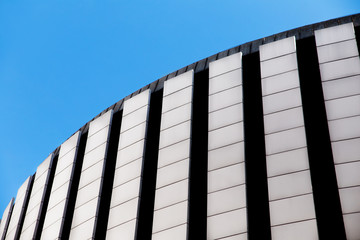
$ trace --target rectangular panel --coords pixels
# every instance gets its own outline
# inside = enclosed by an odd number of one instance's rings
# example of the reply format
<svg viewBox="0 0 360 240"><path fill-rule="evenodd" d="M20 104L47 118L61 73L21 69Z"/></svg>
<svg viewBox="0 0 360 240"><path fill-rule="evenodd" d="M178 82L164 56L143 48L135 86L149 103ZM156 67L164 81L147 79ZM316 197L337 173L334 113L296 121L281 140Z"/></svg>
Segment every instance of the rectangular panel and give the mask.
<svg viewBox="0 0 360 240"><path fill-rule="evenodd" d="M194 76L193 70L166 81L164 85L164 93L170 93L163 98L162 118L161 121L159 145L159 155L155 196L155 206L153 220L152 239L162 239L166 237L169 239L177 239L180 237L172 234L179 234L183 233L182 228L178 231L178 225L187 225L188 219L188 194L190 154L191 135L193 86ZM181 93L186 91L185 96Z"/></svg>
<svg viewBox="0 0 360 240"><path fill-rule="evenodd" d="M289 240L289 239L293 240L318 239L317 225L316 220L311 220L307 221L303 221L295 223L283 225L276 226L271 228L272 239L281 240Z"/></svg>
<svg viewBox="0 0 360 240"><path fill-rule="evenodd" d="M193 72L192 71L188 71L171 79L170 81L165 81L164 84L164 96L177 92L180 90L193 85L193 79L192 81L193 76Z"/></svg>
<svg viewBox="0 0 360 240"><path fill-rule="evenodd" d="M185 178L185 180L178 182L160 188L156 191L157 196L154 209L157 210L161 209L180 202L186 201L188 196L188 182Z"/></svg>
<svg viewBox="0 0 360 240"><path fill-rule="evenodd" d="M358 187L353 187L349 188L339 189L339 193L342 205L342 209L344 214L352 213L356 212L360 212L360 208L359 204L360 200L360 186L356 186Z"/></svg>
<svg viewBox="0 0 360 240"><path fill-rule="evenodd" d="M278 93L266 96L263 95L263 107L264 115L272 113L289 109L301 106L302 105L301 100L301 96L299 87L295 89L293 89Z"/></svg>
<svg viewBox="0 0 360 240"><path fill-rule="evenodd" d="M360 137L360 127L359 123L360 119L360 116L355 116L357 117L352 117L335 120L329 121L328 123L329 125L330 137L332 141L344 140L345 139L356 138Z"/></svg>
<svg viewBox="0 0 360 240"><path fill-rule="evenodd" d="M246 207L246 192L245 185L241 185L214 192L209 194L208 199L208 215L210 216L222 213L223 212L227 212L236 209L238 209Z"/></svg>
<svg viewBox="0 0 360 240"><path fill-rule="evenodd" d="M244 163L240 163L238 164L229 166L211 171L208 174L208 194L223 189L240 185L245 183L245 174Z"/></svg>
<svg viewBox="0 0 360 240"><path fill-rule="evenodd" d="M190 136L191 121L189 120L185 122L170 128L164 129L166 130L161 130L161 135L159 143L159 148L161 149L189 138Z"/></svg>
<svg viewBox="0 0 360 240"><path fill-rule="evenodd" d="M261 72L262 78L264 78L283 73L297 69L297 62L296 55L297 54L293 53L291 54L282 56L272 59L265 61L261 61L260 66L261 64Z"/></svg>
<svg viewBox="0 0 360 240"><path fill-rule="evenodd" d="M262 90L263 96L264 96L291 89L299 87L299 77L297 69L289 72L283 73L279 75L274 76L265 78L262 79Z"/></svg>
<svg viewBox="0 0 360 240"><path fill-rule="evenodd" d="M108 225L108 229L112 228L116 226L120 225L132 220L136 219L138 210L139 198L135 198L131 200L118 205L112 208L109 214Z"/></svg>
<svg viewBox="0 0 360 240"><path fill-rule="evenodd" d="M350 23L344 24L315 31L316 44L318 47L324 45L334 43L351 39L355 38L355 33L353 24L352 22Z"/></svg>
<svg viewBox="0 0 360 240"><path fill-rule="evenodd" d="M110 110L91 122L89 126L89 132L95 132L94 134L90 136L88 135L83 162L85 165L82 166L78 190L78 195L75 204L73 221L72 221L69 239L77 239L78 234L82 231L83 227L88 224L89 221L95 221L98 215L97 211L100 197L95 195L99 195L103 177L104 167L104 163L107 152L107 148L102 148L104 151L98 154L104 157L94 165L85 169L84 166L89 166L88 161L94 162L91 158L93 156L90 152L100 146L109 141L113 110ZM87 235L92 236L94 231L95 226L93 225L87 228ZM89 191L81 190L91 186L95 186L97 189L92 188L92 192L94 195L88 195ZM96 133L93 129L93 128L100 129ZM91 183L98 183L94 185L91 184ZM87 215L83 215L85 211Z"/></svg>
<svg viewBox="0 0 360 240"><path fill-rule="evenodd" d="M264 118L264 122L266 123L264 126L265 134L287 130L293 128L299 127L304 125L302 107L298 107L271 114L265 115Z"/></svg>
<svg viewBox="0 0 360 240"><path fill-rule="evenodd" d="M209 112L211 112L237 104L241 103L243 101L242 88L241 86L237 86L228 90L217 93L209 96Z"/></svg>
<svg viewBox="0 0 360 240"><path fill-rule="evenodd" d="M347 239L350 240L354 240L359 239L360 231L358 222L359 224L360 220L360 213L354 213L352 214L346 214L342 217L344 217L344 222L346 233Z"/></svg>
<svg viewBox="0 0 360 240"><path fill-rule="evenodd" d="M327 101L325 103L327 111L327 116L328 120L331 120L359 115L360 115L360 95L356 95L358 96L353 96L345 97Z"/></svg>
<svg viewBox="0 0 360 240"><path fill-rule="evenodd" d="M182 225L172 228L166 230L153 234L152 239L153 240L170 240L168 239L175 240L182 240L186 239L187 233L187 224L182 224Z"/></svg>
<svg viewBox="0 0 360 240"><path fill-rule="evenodd" d="M271 201L286 198L303 194L312 193L312 186L310 178L310 171L308 170L284 175L268 178L268 185L271 190L269 196L269 200Z"/></svg>
<svg viewBox="0 0 360 240"><path fill-rule="evenodd" d="M217 76L209 79L209 95L211 95L237 86L242 85L242 71L241 67L231 71L226 74Z"/></svg>
<svg viewBox="0 0 360 240"><path fill-rule="evenodd" d="M215 77L210 74L209 86L208 133L208 182L207 199L208 203L207 212L207 233L208 239L222 238L236 234L242 233L247 236L246 205L244 155L243 117L242 56L241 52L238 54L229 56L211 63L209 67L209 71L215 73L222 73Z"/></svg>
<svg viewBox="0 0 360 240"><path fill-rule="evenodd" d="M244 140L243 131L243 124L244 123L240 122L234 124L217 129L209 132L208 147L209 150L215 149L221 147L235 143L239 142Z"/></svg>
<svg viewBox="0 0 360 240"><path fill-rule="evenodd" d="M116 162L116 168L118 168L131 162L143 157L144 154L145 140L141 140L137 142L122 149L118 151L117 158L122 160Z"/></svg>
<svg viewBox="0 0 360 240"><path fill-rule="evenodd" d="M338 184L339 188L349 187L354 186L360 186L360 173L359 175L360 169L360 161L356 161L356 162L347 163L336 165L335 168L336 171Z"/></svg>
<svg viewBox="0 0 360 240"><path fill-rule="evenodd" d="M334 159L335 164L350 162L360 160L360 137L355 139L346 140L342 141L332 142L332 147Z"/></svg>
<svg viewBox="0 0 360 240"><path fill-rule="evenodd" d="M237 210L216 215L208 217L208 230L207 239L216 239L234 235L247 232L247 219L246 208L242 208Z"/></svg>
<svg viewBox="0 0 360 240"><path fill-rule="evenodd" d="M55 172L54 181L52 187L44 222L43 232L40 239L56 239L60 237L60 228L63 220L65 216L64 209L65 203L68 199L68 193L70 189L72 178L71 174L75 166L75 164L81 133L82 132L78 131L62 144L60 148L57 165ZM57 207L56 206L63 208L58 212L52 210ZM59 168L58 166L63 166L67 164L67 168ZM57 184L56 183L57 187L53 185L57 182L64 184ZM65 164L62 163L63 159L67 163ZM66 178L61 177L66 175Z"/></svg>
<svg viewBox="0 0 360 240"><path fill-rule="evenodd" d="M210 112L208 122L209 120L209 131L223 127L229 125L242 121L243 121L243 104L237 104L211 113Z"/></svg>
<svg viewBox="0 0 360 240"><path fill-rule="evenodd" d="M190 151L190 139L186 139L186 140L179 142L175 144L171 145L171 148L164 148L159 150L158 163L158 167L160 168L167 165L171 164L189 157Z"/></svg>
<svg viewBox="0 0 360 240"><path fill-rule="evenodd" d="M282 224L288 224L294 222L302 221L306 220L315 219L315 214L313 198L312 194L305 195L289 198L284 199L270 202L270 211L271 225L274 226Z"/></svg>
<svg viewBox="0 0 360 240"><path fill-rule="evenodd" d="M322 81L326 81L336 79L343 78L355 75L359 75L360 73L360 60L358 56L354 57L326 63L320 65L320 71L322 79Z"/></svg>
<svg viewBox="0 0 360 240"><path fill-rule="evenodd" d="M162 113L164 113L171 110L186 104L192 102L192 86L189 86L174 93L163 97L162 109Z"/></svg>
<svg viewBox="0 0 360 240"><path fill-rule="evenodd" d="M269 59L296 52L295 37L291 37L283 39L270 43L272 44L267 44L259 46L259 49L261 61L264 61Z"/></svg>
<svg viewBox="0 0 360 240"><path fill-rule="evenodd" d="M209 151L208 156L208 171L211 171L220 168L232 165L239 163L244 162L244 144L243 142L239 142L234 144L233 144L219 148Z"/></svg>
<svg viewBox="0 0 360 240"><path fill-rule="evenodd" d="M122 118L121 133L122 133L146 121L148 112L148 106L146 105L141 108L134 111L130 114L127 115Z"/></svg>
<svg viewBox="0 0 360 240"><path fill-rule="evenodd" d="M153 234L157 232L177 226L182 224L186 224L187 222L188 201L184 201L171 206L154 211Z"/></svg>
<svg viewBox="0 0 360 240"><path fill-rule="evenodd" d="M331 81L327 81L322 83L323 88L324 98L326 100L348 96L360 94L360 77L359 75L357 76L349 77Z"/></svg>
<svg viewBox="0 0 360 240"><path fill-rule="evenodd" d="M327 45L322 46L317 48L319 61L320 64L323 63L340 59L346 58L353 57L358 55L356 39L351 39L346 41L345 41Z"/></svg>
<svg viewBox="0 0 360 240"><path fill-rule="evenodd" d="M116 161L116 168L113 183L113 188L111 198L108 223L107 228L107 239L119 239L114 233L122 233L121 238L128 239L124 236L135 236L137 222L140 193L142 178L142 170L145 147L148 119L150 104L150 90L146 90L124 102L124 112L128 113L122 120L120 132L120 136L118 148L118 153ZM125 110L130 108L131 110Z"/></svg>
<svg viewBox="0 0 360 240"><path fill-rule="evenodd" d="M280 132L270 134L265 136L266 151L267 155L269 155L281 152L288 151L299 148L306 147L306 140L305 131L304 127L298 127L300 128L296 128Z"/></svg>
<svg viewBox="0 0 360 240"><path fill-rule="evenodd" d="M135 198L139 196L140 186L140 182L141 178L139 177L119 186L113 188L112 197L110 208L114 207L131 199Z"/></svg>
<svg viewBox="0 0 360 240"><path fill-rule="evenodd" d="M308 155L306 146L303 148L279 153L270 155L266 157L267 161L267 173L268 177L271 177L284 174L300 171L304 170L309 169Z"/></svg>
<svg viewBox="0 0 360 240"><path fill-rule="evenodd" d="M162 115L161 125L161 129L166 129L174 126L189 120L191 117L191 103L187 103L189 104L186 104L174 109L167 112Z"/></svg>
<svg viewBox="0 0 360 240"><path fill-rule="evenodd" d="M106 239L118 239L120 235L122 238L123 239L134 239L135 234L136 222L137 221L133 220L115 227L111 228L107 230Z"/></svg>
<svg viewBox="0 0 360 240"><path fill-rule="evenodd" d="M168 185L188 178L189 174L189 163L190 165L189 159L186 159L175 163L158 169L157 173L157 177L156 184L157 188L160 188L166 185Z"/></svg>
<svg viewBox="0 0 360 240"><path fill-rule="evenodd" d="M119 168L115 170L115 174L114 178L113 187L119 186L129 181L141 176L142 161L144 161L141 158L139 159L134 161L130 163L120 167Z"/></svg>
<svg viewBox="0 0 360 240"><path fill-rule="evenodd" d="M26 214L25 216L21 234L19 239L31 239L35 237L35 230L36 226L40 220L40 216L41 210L43 206L42 202L44 201L45 194L47 190L47 182L50 175L50 169L52 165L53 158L53 154L51 153L39 166L37 169L29 201ZM39 191L35 191L36 188ZM42 180L44 177L45 181Z"/></svg>
<svg viewBox="0 0 360 240"><path fill-rule="evenodd" d="M213 62L210 62L209 67L209 77L212 78L219 75L236 69L241 68L242 64L242 52L238 52L240 53L234 54L229 56L218 60Z"/></svg>

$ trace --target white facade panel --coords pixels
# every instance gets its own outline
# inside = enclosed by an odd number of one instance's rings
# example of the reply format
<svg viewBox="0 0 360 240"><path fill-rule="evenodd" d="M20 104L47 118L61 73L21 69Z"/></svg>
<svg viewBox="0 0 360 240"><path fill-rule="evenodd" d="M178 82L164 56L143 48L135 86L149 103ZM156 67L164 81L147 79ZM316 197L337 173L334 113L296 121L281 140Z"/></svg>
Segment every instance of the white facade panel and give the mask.
<svg viewBox="0 0 360 240"><path fill-rule="evenodd" d="M208 140L208 179L207 238L211 239L224 238L236 234L241 234L247 236L245 179L243 119L242 56L242 52L230 56L210 63L209 69L210 73L209 85ZM233 224L235 220L238 224Z"/></svg>
<svg viewBox="0 0 360 240"><path fill-rule="evenodd" d="M69 239L78 239L79 235L83 232L86 226L87 233L85 234L93 237L95 228L95 224L90 224L90 227L88 226L89 222L95 222L98 216L97 210L100 200L100 190L102 182L105 164L105 160L107 152L107 148L105 148L101 155L103 159L91 167L84 169L84 165L82 166L78 190L78 195L75 204L73 221L72 221ZM92 155L88 156L90 152L103 144L109 141L111 124L112 124L112 119L113 111L111 110L91 122L89 128L89 133L87 140L83 162L92 161ZM97 189L93 189L91 194L89 196L88 191L80 191L94 182L98 184L94 185L100 187ZM85 211L86 215L80 217ZM90 133L94 133L91 136ZM91 129L95 128L95 130Z"/></svg>
<svg viewBox="0 0 360 240"><path fill-rule="evenodd" d="M285 39L260 46L260 52L263 104L266 155L267 167L271 230L273 239L280 239L285 237L278 237L278 231L273 228L281 223L283 228L287 229L285 236L289 239L296 239L299 230L293 222L302 221L306 222L315 218L314 203L312 193L312 187L307 154L307 145L304 124L301 94L298 74L295 37ZM312 231L313 225L308 222L301 226L307 231ZM273 54L267 58L269 52ZM317 234L314 234L316 240L318 238ZM272 80L274 83L273 87L268 87L272 85ZM306 202L301 200L306 198Z"/></svg>
<svg viewBox="0 0 360 240"><path fill-rule="evenodd" d="M354 224L349 220L360 211L360 202L353 201L358 198L360 179L358 172L360 166L359 147L358 143L360 139L359 114L360 99L358 95L360 90L360 65L359 54L356 43L354 27L352 23L337 26L315 31L315 35L320 65L320 70L324 94L326 110L335 166L341 204L347 239L360 239L360 231L354 229ZM323 63L322 59L328 59L330 56L332 61L328 63ZM328 51L323 51L325 47ZM320 45L327 44L323 46Z"/></svg>
<svg viewBox="0 0 360 240"><path fill-rule="evenodd" d="M143 158L145 149L144 145L146 141L146 134L150 104L150 90L147 90L124 102L123 116L121 125L120 134L114 179L110 205L108 225L107 226L107 239L118 239L117 233L122 233L122 239L133 239L136 234L136 230L137 222L142 175Z"/></svg>
<svg viewBox="0 0 360 240"><path fill-rule="evenodd" d="M194 79L193 70L168 80L164 84L164 91L167 95L163 96L162 119L162 123L160 128L159 151L159 156L155 196L155 206L153 220L152 239L164 239L164 237L171 239L186 239L180 237L187 235L180 226L187 226L188 220L188 197L190 144L192 106L193 84ZM178 111L182 112L183 116L179 118L173 118L170 122L169 117L173 111ZM184 81L184 85L180 84L179 81ZM172 234L180 234L178 237ZM186 105L188 107L181 108Z"/></svg>
<svg viewBox="0 0 360 240"><path fill-rule="evenodd" d="M35 234L36 226L40 219L40 213L42 206L42 202L46 192L47 188L47 181L49 177L53 159L53 154L50 154L39 166L36 172L34 181L31 192L26 214L24 220L21 234L19 239L35 239Z"/></svg>
<svg viewBox="0 0 360 240"><path fill-rule="evenodd" d="M26 202L27 195L29 194L30 189L31 181L33 181L33 177L29 176L26 180L18 190L13 209L8 227L5 239L7 240L14 239L17 233L17 231L20 231L20 217L24 214L24 210Z"/></svg>
<svg viewBox="0 0 360 240"><path fill-rule="evenodd" d="M14 202L14 198L13 197L5 209L2 216L0 224L0 237L1 239L5 237L7 229L8 229L8 225L10 220L13 207Z"/></svg>
<svg viewBox="0 0 360 240"><path fill-rule="evenodd" d="M81 132L77 132L63 143L60 148L57 165L54 178L45 218L43 227L43 231L41 235L41 239L47 240L48 239L59 239L60 237L61 226L63 221L65 217L65 205L68 200L68 196L70 188L72 182L72 178L71 174L74 168L78 150ZM63 166L66 165L66 167L59 167L57 166ZM67 163L63 164L63 160Z"/></svg>

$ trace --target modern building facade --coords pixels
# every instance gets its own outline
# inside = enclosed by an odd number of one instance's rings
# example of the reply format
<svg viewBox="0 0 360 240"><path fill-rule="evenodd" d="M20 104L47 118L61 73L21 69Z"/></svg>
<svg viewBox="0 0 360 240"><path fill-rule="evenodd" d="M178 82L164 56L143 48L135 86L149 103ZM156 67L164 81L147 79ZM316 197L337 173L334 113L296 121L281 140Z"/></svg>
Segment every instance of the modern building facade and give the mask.
<svg viewBox="0 0 360 240"><path fill-rule="evenodd" d="M360 239L360 14L315 24L288 31L241 45L219 53L180 69L146 86L111 106L82 127L46 158L34 175L29 177L19 189L16 198L12 199L2 215L0 239L74 239L92 239L183 240L187 239L260 240Z"/></svg>

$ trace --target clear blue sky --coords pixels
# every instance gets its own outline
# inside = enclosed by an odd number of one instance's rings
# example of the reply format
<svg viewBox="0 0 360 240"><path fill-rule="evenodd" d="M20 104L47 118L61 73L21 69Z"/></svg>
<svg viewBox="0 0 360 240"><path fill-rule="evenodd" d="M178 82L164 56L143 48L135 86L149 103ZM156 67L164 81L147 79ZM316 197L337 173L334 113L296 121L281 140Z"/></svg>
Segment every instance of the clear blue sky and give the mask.
<svg viewBox="0 0 360 240"><path fill-rule="evenodd" d="M101 111L124 97L151 82L175 70L216 53L243 43L280 32L305 25L360 12L360 0L259 0L134 0L130 1L118 0L1 0L0 5L0 175L0 217L11 198L16 196L17 190L30 174L35 173L37 167L50 153L73 133Z"/></svg>

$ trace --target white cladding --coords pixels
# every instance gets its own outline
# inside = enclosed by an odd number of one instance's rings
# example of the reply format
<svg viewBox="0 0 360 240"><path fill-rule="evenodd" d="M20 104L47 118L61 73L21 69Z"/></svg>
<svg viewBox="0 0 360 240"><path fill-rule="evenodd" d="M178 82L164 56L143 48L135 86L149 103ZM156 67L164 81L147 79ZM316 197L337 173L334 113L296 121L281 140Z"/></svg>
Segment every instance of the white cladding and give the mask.
<svg viewBox="0 0 360 240"><path fill-rule="evenodd" d="M360 229L358 225L360 221L360 154L360 95L360 59L355 37L354 27L352 23L349 23L338 26L315 31L315 35L321 75L327 116L337 179L346 233L348 240L360 239Z"/></svg>
<svg viewBox="0 0 360 240"><path fill-rule="evenodd" d="M6 232L10 219L13 207L14 202L14 198L13 197L5 209L3 213L2 218L0 224L0 239L4 239L6 234Z"/></svg>
<svg viewBox="0 0 360 240"><path fill-rule="evenodd" d="M52 186L46 214L44 222L43 229L41 236L41 239L45 240L49 240L60 239L61 228L64 221L66 208L68 200L69 193L72 181L72 172L74 171L76 158L79 144L80 137L81 133L77 132L63 143L60 148L55 174Z"/></svg>
<svg viewBox="0 0 360 240"><path fill-rule="evenodd" d="M113 111L112 109L91 122L89 127L84 157L81 172L78 189L74 212L69 239L77 240L78 239L94 239L94 234L95 226L98 215L98 206L100 202L100 193L105 165L105 161L107 154L107 147L110 135L110 130L112 121Z"/></svg>
<svg viewBox="0 0 360 240"><path fill-rule="evenodd" d="M35 232L39 222L44 199L48 184L47 182L49 178L50 173L50 169L52 165L53 157L54 157L52 152L39 166L37 169L28 205L21 233L20 238L24 240L35 239Z"/></svg>
<svg viewBox="0 0 360 240"><path fill-rule="evenodd" d="M24 210L26 203L26 199L29 193L30 189L31 182L34 178L30 176L27 179L18 190L14 205L11 216L6 235L5 240L10 240L15 239L17 232L21 230L20 227L20 218L21 218L23 214L25 214Z"/></svg>
<svg viewBox="0 0 360 240"><path fill-rule="evenodd" d="M121 125L120 135L113 186L106 237L107 240L118 239L122 235L121 239L128 240L134 239L138 218L138 213L140 198L140 191L142 179L142 169L145 151L146 134L150 99L150 90L147 90L129 99L124 102L123 115Z"/></svg>
<svg viewBox="0 0 360 240"><path fill-rule="evenodd" d="M267 166L270 216L272 239L276 240L299 239L318 239L312 190L307 151L307 147L304 124L297 63L295 37L291 37L260 46L260 58L262 86L266 156Z"/></svg>
<svg viewBox="0 0 360 240"><path fill-rule="evenodd" d="M262 100L265 144L270 224L272 240L315 240L319 239L318 224L333 220L316 218L314 196L312 186L297 58L296 37L290 37L259 46L260 63L262 95L257 100ZM69 240L95 239L96 227L104 223L98 223L100 204L114 111L120 111L118 103L113 110L108 110L91 122L87 133L77 132L61 145L58 155L50 154L38 168L34 177L29 177L19 189L15 200L11 200L4 212L0 224L0 239L34 239L37 227L43 222L41 240L60 240L65 226L70 232ZM249 229L248 212L247 191L255 192L263 189L252 189L246 181L244 128L243 95L242 52L209 62L209 88L208 99L208 150L207 187L207 199L200 199L207 205L206 226L208 240L247 240L252 233ZM360 240L360 61L353 22L315 31L315 38L337 183L347 240ZM194 69L164 81L160 129L157 165L155 190L152 235L152 240L183 240L188 239L190 195L190 187L198 184L195 170L194 179L190 179L190 157L192 140ZM147 138L151 91L145 90L124 101L115 168L110 170L114 173L108 220L106 228L106 239L135 240L139 223L139 207L143 184L144 161L146 146L156 145ZM77 162L81 134L87 138L82 162ZM64 219L74 206L73 219ZM161 89L160 80L154 88ZM204 62L195 63L195 69ZM56 166L53 162L54 157L58 158ZM82 172L74 174L75 168ZM152 108L160 110L155 104ZM47 209L43 207L48 200ZM39 218L45 213L45 219ZM142 220L147 221L148 215Z"/></svg>
<svg viewBox="0 0 360 240"><path fill-rule="evenodd" d="M235 54L210 63L209 68L209 108L208 119L209 123L208 132L208 194L207 198L208 202L207 213L207 239L223 239L231 236L237 239L247 239L247 233L246 188L245 183L243 121L242 76L242 52Z"/></svg>
<svg viewBox="0 0 360 240"><path fill-rule="evenodd" d="M186 239L187 234L188 214L189 167L191 128L192 105L193 91L193 81L194 75L193 71L190 71L164 82L164 92L162 108L161 124L159 146L159 154L156 187L154 213L152 235L152 240L182 239ZM178 114L183 114L180 118ZM175 153L181 152L180 155Z"/></svg>

